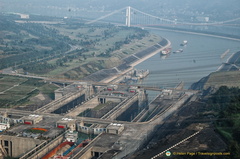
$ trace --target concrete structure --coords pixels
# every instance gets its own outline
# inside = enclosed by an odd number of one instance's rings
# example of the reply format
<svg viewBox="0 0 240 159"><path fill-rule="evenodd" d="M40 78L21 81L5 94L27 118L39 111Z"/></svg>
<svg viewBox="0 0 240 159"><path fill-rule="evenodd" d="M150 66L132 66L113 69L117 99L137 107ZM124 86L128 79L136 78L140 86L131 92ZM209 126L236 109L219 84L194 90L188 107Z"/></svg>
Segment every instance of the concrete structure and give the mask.
<svg viewBox="0 0 240 159"><path fill-rule="evenodd" d="M77 92L83 90L87 90L85 91L86 95L85 93L86 98L87 98L94 94L93 88L92 85L85 82L76 82L76 83L69 85L63 88L60 88L54 91L55 95L55 100L60 98L68 94L73 92Z"/></svg>
<svg viewBox="0 0 240 159"><path fill-rule="evenodd" d="M46 155L49 151L50 150L51 150L61 143L62 143L64 138L64 134L62 134L60 135L53 140L49 142L45 141L34 148L30 151L27 151L29 152L25 154L21 157L18 159L39 159Z"/></svg>
<svg viewBox="0 0 240 159"><path fill-rule="evenodd" d="M66 142L67 141L72 142L76 142L78 138L78 132L76 131L67 131L65 135Z"/></svg>
<svg viewBox="0 0 240 159"><path fill-rule="evenodd" d="M78 131L86 134L92 134L96 135L106 132L106 127L102 127L94 128L91 127L78 125Z"/></svg>
<svg viewBox="0 0 240 159"><path fill-rule="evenodd" d="M134 95L127 98L120 103L116 106L115 106L113 110L112 110L106 114L105 114L103 118L105 119L109 119L114 120L122 115L124 114L122 113L126 113L128 109L132 107L134 105L134 107L139 107L139 105L138 104L134 104L140 102L137 100L139 99L138 94L134 94ZM128 113L130 113L129 111Z"/></svg>
<svg viewBox="0 0 240 159"><path fill-rule="evenodd" d="M21 119L23 120L24 124L27 124L31 125L36 124L43 120L43 116L39 115L31 114L28 116L26 116Z"/></svg>
<svg viewBox="0 0 240 159"><path fill-rule="evenodd" d="M124 129L124 125L123 124L111 123L111 124L107 126L106 131L107 133L116 134L121 134Z"/></svg>
<svg viewBox="0 0 240 159"><path fill-rule="evenodd" d="M75 119L65 118L60 119L62 120L57 121L56 126L56 127L60 128L69 129L72 131L75 131L76 129L76 120Z"/></svg>
<svg viewBox="0 0 240 159"><path fill-rule="evenodd" d="M23 120L22 119L18 119L10 118L4 115L0 115L0 122L3 123L8 123L12 124L23 123Z"/></svg>
<svg viewBox="0 0 240 159"><path fill-rule="evenodd" d="M61 88L55 91L55 100L52 102L36 110L35 112L40 112L51 113L62 114L67 112L71 109L83 102L89 99L94 93L94 91L92 85L84 83L76 83L63 88Z"/></svg>
<svg viewBox="0 0 240 159"><path fill-rule="evenodd" d="M106 126L100 125L102 126L99 126L96 128L90 126L90 127L84 125L83 121L79 122L81 123L77 123L77 131L80 132L87 134L92 134L97 135L101 133L106 132Z"/></svg>
<svg viewBox="0 0 240 159"><path fill-rule="evenodd" d="M134 93L136 93L138 88L139 87L134 86L130 86L129 88L129 92Z"/></svg>
<svg viewBox="0 0 240 159"><path fill-rule="evenodd" d="M129 5L126 9L126 26L129 27L131 26L131 8Z"/></svg>
<svg viewBox="0 0 240 159"><path fill-rule="evenodd" d="M107 88L108 91L112 91L117 89L119 87L116 85L108 85Z"/></svg>
<svg viewBox="0 0 240 159"><path fill-rule="evenodd" d="M80 151L74 156L71 158L76 159L80 159L78 158L85 159L91 159L92 157L96 157L96 158L109 151L109 150L113 150L120 151L119 148L120 147L115 147L115 143L116 143L120 136L115 134L111 134L103 133L89 143L87 147L86 147ZM111 158L113 157L109 157L109 159Z"/></svg>
<svg viewBox="0 0 240 159"><path fill-rule="evenodd" d="M171 95L172 94L172 90L164 89L162 92L163 95Z"/></svg>
<svg viewBox="0 0 240 159"><path fill-rule="evenodd" d="M44 141L36 139L30 138L19 137L15 136L1 135L0 138L0 143L2 146L6 151L8 155L8 156L17 158L23 155L27 152L33 148L37 146L43 142L45 142Z"/></svg>
<svg viewBox="0 0 240 159"><path fill-rule="evenodd" d="M118 124L113 123L109 125L100 125L102 119L97 119L81 117L76 117L80 123L80 124L76 126L77 119L70 119L66 117L59 120L59 116L54 117L54 115L49 114L53 120L55 117L57 120L53 122L57 127L62 128L74 130L77 128L78 131L94 134L100 134L90 145L80 151L75 157L80 158L79 156L84 159L95 157L112 158L115 156L119 156L120 159L126 154L133 153L146 142L146 137L153 133L153 128L157 125L161 124L163 118L162 116L158 116L147 123L143 124L139 123L130 123ZM137 88L136 93L132 93L128 92L127 97L120 97L125 99L116 106L104 119L112 122L112 120L126 112L128 112L130 107L139 107L138 103L145 98L146 94L143 88ZM63 138L59 138L48 144L36 149L27 155L28 156L23 158L40 158L50 150L65 140ZM177 104L172 105L168 108L169 107L164 108L163 112L163 116L168 116L172 112L179 108L188 98L191 94L185 94L177 103L172 100L167 100L168 102L172 102ZM43 121L37 124L37 126L48 124L52 121L45 116ZM83 121L87 120L94 123L92 126L88 127L84 125ZM179 97L180 92L177 92L175 96ZM30 128L32 125L23 125L26 127ZM54 128L60 130L65 130L63 129ZM74 139L69 138L70 141ZM168 114L168 110L171 110ZM98 120L100 123L96 123ZM119 123L121 121L115 121ZM96 127L93 126L96 125Z"/></svg>
<svg viewBox="0 0 240 159"><path fill-rule="evenodd" d="M96 135L106 132L106 128L93 128L93 134Z"/></svg>
<svg viewBox="0 0 240 159"><path fill-rule="evenodd" d="M91 134L92 133L92 129L90 127L78 125L78 128L77 126L78 131L86 134Z"/></svg>
<svg viewBox="0 0 240 159"><path fill-rule="evenodd" d="M10 128L10 124L8 123L0 123L0 133L1 131L5 131L5 130Z"/></svg>
<svg viewBox="0 0 240 159"><path fill-rule="evenodd" d="M140 109L147 106L148 104L148 94L147 94L145 89L141 88L139 88L137 89L138 95L138 105L140 108Z"/></svg>
<svg viewBox="0 0 240 159"><path fill-rule="evenodd" d="M125 99L126 99L126 96L123 96L124 93L118 92L112 92L112 93L104 95L99 95L98 97L98 101L101 105L102 104L106 103L110 101L112 102L119 103Z"/></svg>

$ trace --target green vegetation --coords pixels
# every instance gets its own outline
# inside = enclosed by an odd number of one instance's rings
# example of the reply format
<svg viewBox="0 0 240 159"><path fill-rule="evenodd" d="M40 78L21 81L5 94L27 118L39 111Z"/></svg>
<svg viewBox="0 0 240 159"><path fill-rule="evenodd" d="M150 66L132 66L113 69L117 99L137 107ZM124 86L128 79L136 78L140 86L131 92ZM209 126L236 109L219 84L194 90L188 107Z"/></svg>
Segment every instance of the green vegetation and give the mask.
<svg viewBox="0 0 240 159"><path fill-rule="evenodd" d="M152 45L158 41L160 41L160 38L149 34L145 31L137 28L117 27L110 25L98 25L92 26L78 25L74 27L70 24L67 23L66 25L48 26L58 30L62 34L71 38L75 42L75 46L78 46L78 49L71 52L64 56L64 58L54 59L48 64L53 64L59 66L54 68L54 70L47 72L47 76L56 76L59 78L80 79L103 68L110 68L121 64L121 59L131 54L141 50L147 47ZM148 41L151 37L154 41Z"/></svg>
<svg viewBox="0 0 240 159"><path fill-rule="evenodd" d="M80 79L103 68L110 68L121 64L121 60L128 55L135 53L155 44L161 40L161 38L157 36L151 35L145 30L139 29L141 28L118 27L108 24L86 25L82 22L71 19L65 19L63 23L61 19L45 17L41 17L50 21L43 24L39 23L31 23L31 20L36 20L36 16L34 19L29 19L27 23L20 20L13 16L3 16L0 25L2 38L0 40L0 69L11 67L21 73L37 74L43 76L58 78ZM14 21L18 19L18 23ZM53 21L56 23L51 23Z"/></svg>
<svg viewBox="0 0 240 159"><path fill-rule="evenodd" d="M43 81L39 79L26 78L0 74L0 107L13 107L21 105L21 106L25 105L29 102L31 98L36 96L41 93L45 96L47 96L52 99L53 99L54 94L54 90L58 88L55 85L46 83Z"/></svg>
<svg viewBox="0 0 240 159"><path fill-rule="evenodd" d="M38 63L48 59L50 59L57 55L60 55L66 51L70 49L69 43L71 42L69 38L58 33L58 31L44 26L39 24L29 23L18 23L14 22L14 19L9 19L2 16L0 23L1 34L0 45L0 69L17 66L20 67L30 64Z"/></svg>
<svg viewBox="0 0 240 159"><path fill-rule="evenodd" d="M218 91L212 95L212 96L208 101L209 106L215 111L219 112L219 114L218 119L215 124L218 131L225 138L229 144L229 149L233 158L240 158L240 135L239 137L240 131L240 89L235 87L229 88L225 86L221 86Z"/></svg>

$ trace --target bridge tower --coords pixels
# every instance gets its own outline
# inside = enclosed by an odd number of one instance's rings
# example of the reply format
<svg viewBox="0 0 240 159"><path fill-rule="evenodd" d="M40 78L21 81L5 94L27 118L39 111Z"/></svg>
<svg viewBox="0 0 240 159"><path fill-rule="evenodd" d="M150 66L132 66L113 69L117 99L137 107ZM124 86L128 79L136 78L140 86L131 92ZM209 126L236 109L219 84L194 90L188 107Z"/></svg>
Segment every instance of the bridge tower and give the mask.
<svg viewBox="0 0 240 159"><path fill-rule="evenodd" d="M126 9L126 26L130 27L131 23L130 25L131 17L131 8L129 5Z"/></svg>

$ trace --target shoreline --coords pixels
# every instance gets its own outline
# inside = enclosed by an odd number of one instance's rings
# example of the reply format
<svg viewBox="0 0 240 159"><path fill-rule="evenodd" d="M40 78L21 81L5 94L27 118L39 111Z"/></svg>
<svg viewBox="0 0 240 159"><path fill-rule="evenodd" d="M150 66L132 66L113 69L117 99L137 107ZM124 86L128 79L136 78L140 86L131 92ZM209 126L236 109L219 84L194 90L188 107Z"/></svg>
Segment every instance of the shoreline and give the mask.
<svg viewBox="0 0 240 159"><path fill-rule="evenodd" d="M105 83L116 82L118 82L113 80L117 80L117 79L133 69L134 67L135 66L141 63L146 60L155 55L166 48L170 46L171 46L171 42L167 39L165 38L163 38L167 40L167 44L164 46L163 46L157 50L151 53L150 53L142 58L131 64L128 66L131 66L131 68L130 68L126 70L125 70L119 74L113 76L102 80L99 82Z"/></svg>
<svg viewBox="0 0 240 159"><path fill-rule="evenodd" d="M221 68L222 70L225 66L225 64L233 64L229 61L234 60L234 56L235 56L240 53L239 52L238 50L237 52L233 53L232 54L229 58L228 56L228 60L227 58L226 62L222 63L219 67L215 72L217 72L221 71ZM238 56L238 58L239 58L239 57Z"/></svg>
<svg viewBox="0 0 240 159"><path fill-rule="evenodd" d="M140 59L132 64L129 65L132 67L133 67L137 65L151 57L163 50L168 47L171 46L171 42L167 39L166 39L168 42L166 46L164 46L161 48L147 55L141 59Z"/></svg>
<svg viewBox="0 0 240 159"><path fill-rule="evenodd" d="M146 28L154 30L158 30L169 31L177 32L181 33L190 34L196 35L207 36L218 38L227 39L229 40L240 41L240 39L228 37L225 36L215 35L205 33L201 33L190 31L185 31L170 29L163 28L149 27L144 27Z"/></svg>

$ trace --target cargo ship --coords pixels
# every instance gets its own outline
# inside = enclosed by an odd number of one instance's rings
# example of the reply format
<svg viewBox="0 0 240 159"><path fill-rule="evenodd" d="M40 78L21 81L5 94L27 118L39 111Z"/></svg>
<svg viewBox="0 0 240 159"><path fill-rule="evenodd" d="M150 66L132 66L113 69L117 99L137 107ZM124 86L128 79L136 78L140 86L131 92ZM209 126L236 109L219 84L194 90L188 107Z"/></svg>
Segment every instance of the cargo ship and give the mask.
<svg viewBox="0 0 240 159"><path fill-rule="evenodd" d="M188 41L186 40L184 40L180 45L180 46L184 46L187 45Z"/></svg>
<svg viewBox="0 0 240 159"><path fill-rule="evenodd" d="M165 48L165 49L161 51L161 55L166 55L170 53L171 52L171 48L169 47L170 48Z"/></svg>
<svg viewBox="0 0 240 159"><path fill-rule="evenodd" d="M183 52L183 49L177 49L179 50L172 52L174 53L178 53Z"/></svg>

